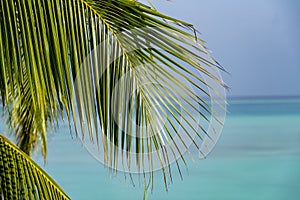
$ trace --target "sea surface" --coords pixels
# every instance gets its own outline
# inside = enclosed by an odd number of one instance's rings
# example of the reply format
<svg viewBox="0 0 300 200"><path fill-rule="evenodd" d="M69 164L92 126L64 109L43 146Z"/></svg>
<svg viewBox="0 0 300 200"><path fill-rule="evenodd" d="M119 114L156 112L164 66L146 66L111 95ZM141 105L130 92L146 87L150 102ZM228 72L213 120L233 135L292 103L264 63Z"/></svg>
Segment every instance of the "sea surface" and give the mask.
<svg viewBox="0 0 300 200"><path fill-rule="evenodd" d="M229 100L228 113L225 126L220 139L212 153L206 159L195 162L188 160L189 172L183 171L183 181L175 171L173 177L173 182L169 187L168 193L166 192L161 174L156 172L154 190L148 194L148 200L300 200L300 100L295 99L259 100ZM123 173L113 174L109 173L107 168L93 158L82 146L80 142L71 138L67 124L61 124L60 128L50 131L47 164L44 166L42 157L35 154L34 159L55 179L73 200L118 200L122 199L139 200L143 199L143 183L132 184L128 177L125 179ZM0 132L4 132L2 123L0 127Z"/></svg>

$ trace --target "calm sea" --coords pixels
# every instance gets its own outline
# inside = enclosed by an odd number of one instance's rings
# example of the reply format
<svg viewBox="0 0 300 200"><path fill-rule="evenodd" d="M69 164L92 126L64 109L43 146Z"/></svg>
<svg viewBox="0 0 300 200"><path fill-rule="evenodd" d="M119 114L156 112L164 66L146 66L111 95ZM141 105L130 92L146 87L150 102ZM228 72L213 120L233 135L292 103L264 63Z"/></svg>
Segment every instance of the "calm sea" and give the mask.
<svg viewBox="0 0 300 200"><path fill-rule="evenodd" d="M189 162L189 173L183 173L184 177L183 182L175 172L173 183L166 193L160 173L156 174L156 179L153 193L149 194L149 200L228 200L300 200L300 100L292 100L250 100L230 101L224 130L216 147L206 160L197 161L197 164ZM122 199L139 200L143 199L143 184L133 186L128 178L126 180L121 172L117 176L108 173L107 169L93 158L82 146L79 142L71 139L67 124L52 132L49 141L49 152L47 165L43 167L65 190L73 200L117 200ZM42 159L36 155L35 160L43 166ZM3 131L3 126L0 131Z"/></svg>

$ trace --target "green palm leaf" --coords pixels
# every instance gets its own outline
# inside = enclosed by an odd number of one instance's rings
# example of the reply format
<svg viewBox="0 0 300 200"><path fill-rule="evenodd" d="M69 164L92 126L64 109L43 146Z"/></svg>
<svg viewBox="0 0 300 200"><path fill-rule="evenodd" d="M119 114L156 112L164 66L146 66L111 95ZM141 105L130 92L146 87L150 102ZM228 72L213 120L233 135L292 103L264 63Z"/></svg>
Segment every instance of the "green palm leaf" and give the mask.
<svg viewBox="0 0 300 200"><path fill-rule="evenodd" d="M161 168L166 180L170 164L175 161L180 172L178 161L180 158L185 165L183 154L192 145L201 153L206 156L201 145L207 139L216 142L218 133L206 131L205 125L212 117L217 119L208 98L217 103L217 98L223 98L218 89L226 86L213 70L222 68L208 53L203 41L196 36L196 32L192 25L160 13L154 9L133 0L7 0L0 3L0 94L9 116L9 122L15 131L18 144L28 155L37 144L42 144L42 152L46 160L47 148L46 134L48 125L53 125L58 118L66 113L70 125L75 124L76 136L86 142L96 144L100 159L112 169L123 169L127 172L150 172ZM223 120L217 120L221 125Z"/></svg>
<svg viewBox="0 0 300 200"><path fill-rule="evenodd" d="M48 176L35 162L31 160L29 156L20 150L13 144L7 139L4 136L0 135L0 196L3 199L60 199L66 200L70 199L55 182L55 181Z"/></svg>

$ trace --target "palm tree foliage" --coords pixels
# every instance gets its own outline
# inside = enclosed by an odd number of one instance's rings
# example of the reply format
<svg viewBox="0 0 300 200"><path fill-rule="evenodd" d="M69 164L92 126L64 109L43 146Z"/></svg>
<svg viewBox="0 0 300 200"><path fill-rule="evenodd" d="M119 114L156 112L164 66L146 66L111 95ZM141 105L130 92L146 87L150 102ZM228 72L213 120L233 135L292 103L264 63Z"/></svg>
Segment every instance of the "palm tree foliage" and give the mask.
<svg viewBox="0 0 300 200"><path fill-rule="evenodd" d="M0 135L0 195L1 199L21 199L59 199L66 200L70 199L52 179L35 163L31 159L28 155L21 151L12 143L4 137L5 136Z"/></svg>
<svg viewBox="0 0 300 200"><path fill-rule="evenodd" d="M221 66L208 54L203 41L197 37L196 30L190 24L170 17L134 0L0 0L0 92L2 101L8 114L8 121L14 131L18 146L28 154L40 143L45 160L47 153L47 127L54 124L60 117L68 119L70 125L75 124L76 136L84 141L88 140L96 144L103 153L103 160L110 168L117 169L122 165L126 165L127 171L131 171L133 165L141 172L156 170L153 164L156 157L166 178L171 160L176 160L179 171L178 158L185 162L181 148L187 149L189 145L181 138L189 137L196 148L201 149L194 136L203 141L203 136L210 136L191 112L197 113L207 122L212 114L211 107L205 99L213 96L207 89L217 94L216 90L203 79L197 72L223 86L223 82L210 71ZM182 133L177 129L175 124L181 124ZM184 105L189 105L193 111L186 110ZM175 136L181 139L175 142ZM192 101L196 102L196 106L190 103ZM178 101L179 96L182 100Z"/></svg>

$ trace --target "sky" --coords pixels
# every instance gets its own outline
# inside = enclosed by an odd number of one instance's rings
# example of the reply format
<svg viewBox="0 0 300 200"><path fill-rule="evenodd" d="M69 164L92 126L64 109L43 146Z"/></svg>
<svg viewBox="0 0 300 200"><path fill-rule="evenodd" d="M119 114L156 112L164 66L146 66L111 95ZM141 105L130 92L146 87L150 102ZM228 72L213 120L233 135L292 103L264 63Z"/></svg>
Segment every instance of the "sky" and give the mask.
<svg viewBox="0 0 300 200"><path fill-rule="evenodd" d="M192 23L201 33L200 37L208 43L207 46L212 50L212 54L226 69L230 74L222 74L224 80L231 89L228 94L229 97L245 96L300 96L300 1L296 0L173 0L169 1L165 0L152 0L152 2L159 11L179 19ZM141 0L141 2L147 2L147 0Z"/></svg>

